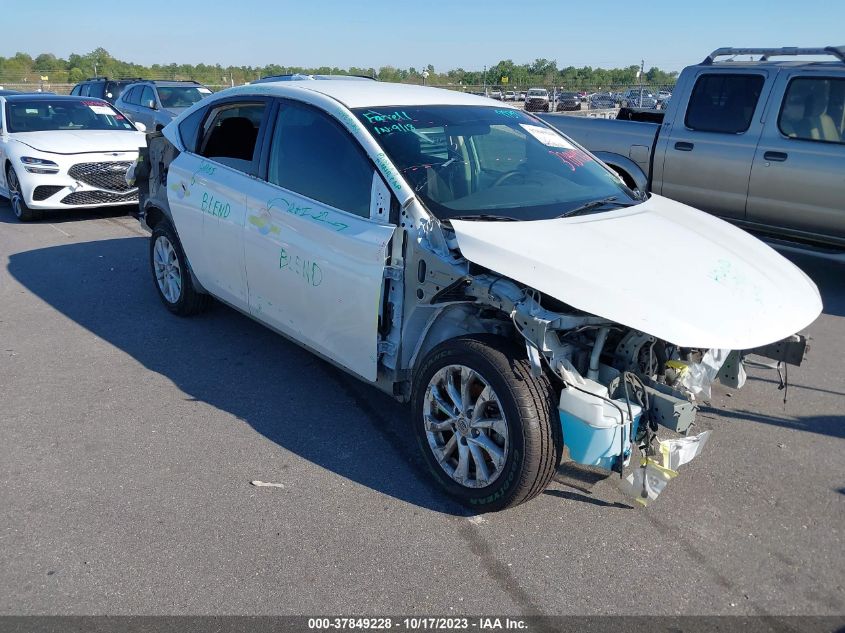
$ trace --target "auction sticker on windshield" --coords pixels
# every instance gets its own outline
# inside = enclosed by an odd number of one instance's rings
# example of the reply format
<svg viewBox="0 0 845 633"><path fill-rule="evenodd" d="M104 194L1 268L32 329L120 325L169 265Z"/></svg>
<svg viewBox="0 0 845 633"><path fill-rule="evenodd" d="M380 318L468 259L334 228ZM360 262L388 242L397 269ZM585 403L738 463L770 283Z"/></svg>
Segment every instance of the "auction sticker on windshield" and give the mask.
<svg viewBox="0 0 845 633"><path fill-rule="evenodd" d="M551 130L540 126L525 124L519 124L523 129L546 146L567 149L575 149L574 146L565 139Z"/></svg>

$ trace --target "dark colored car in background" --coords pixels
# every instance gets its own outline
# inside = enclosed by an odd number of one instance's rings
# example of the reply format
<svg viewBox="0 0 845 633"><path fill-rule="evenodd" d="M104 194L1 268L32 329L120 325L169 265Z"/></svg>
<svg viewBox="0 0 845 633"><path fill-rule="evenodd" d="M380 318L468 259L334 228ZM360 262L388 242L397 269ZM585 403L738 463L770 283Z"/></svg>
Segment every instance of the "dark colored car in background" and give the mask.
<svg viewBox="0 0 845 633"><path fill-rule="evenodd" d="M108 101L110 103L114 104L125 88L129 85L142 80L141 78L109 79L108 77L93 77L76 84L69 94L76 96L89 96Z"/></svg>
<svg viewBox="0 0 845 633"><path fill-rule="evenodd" d="M589 107L592 109L609 109L617 107L617 100L614 94L610 93L595 93L589 97Z"/></svg>
<svg viewBox="0 0 845 633"><path fill-rule="evenodd" d="M582 107L582 100L580 95L575 92L561 92L557 94L556 111L565 111L580 110Z"/></svg>

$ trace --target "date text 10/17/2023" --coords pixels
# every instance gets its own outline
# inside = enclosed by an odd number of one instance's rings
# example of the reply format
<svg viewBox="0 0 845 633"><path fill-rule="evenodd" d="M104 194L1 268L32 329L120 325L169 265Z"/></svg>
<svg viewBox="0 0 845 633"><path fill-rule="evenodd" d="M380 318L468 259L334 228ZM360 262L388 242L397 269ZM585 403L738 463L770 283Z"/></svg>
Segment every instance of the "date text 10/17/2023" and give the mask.
<svg viewBox="0 0 845 633"><path fill-rule="evenodd" d="M406 617L402 618L380 617L328 617L308 618L307 626L309 630L319 631L342 630L392 630L398 633L414 631L492 630L506 630L529 631L529 625L526 620L517 618L485 617Z"/></svg>

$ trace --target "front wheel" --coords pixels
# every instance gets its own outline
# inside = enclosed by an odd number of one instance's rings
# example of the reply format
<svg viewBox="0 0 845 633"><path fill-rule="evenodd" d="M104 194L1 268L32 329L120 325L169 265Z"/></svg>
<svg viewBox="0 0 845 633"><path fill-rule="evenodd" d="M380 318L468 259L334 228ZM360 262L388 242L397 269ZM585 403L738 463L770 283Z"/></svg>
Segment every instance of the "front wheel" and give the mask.
<svg viewBox="0 0 845 633"><path fill-rule="evenodd" d="M460 337L440 344L425 357L415 377L412 395L412 422L419 445L430 471L445 490L466 505L479 512L498 511L530 500L545 489L559 464L562 450L562 436L560 422L555 412L552 387L546 378L533 376L523 349L506 339L488 335Z"/></svg>
<svg viewBox="0 0 845 633"><path fill-rule="evenodd" d="M9 195L10 205L14 214L20 221L25 222L40 219L41 215L40 211L30 209L25 203L21 189L20 183L14 170L11 166L8 166L6 171L7 185Z"/></svg>

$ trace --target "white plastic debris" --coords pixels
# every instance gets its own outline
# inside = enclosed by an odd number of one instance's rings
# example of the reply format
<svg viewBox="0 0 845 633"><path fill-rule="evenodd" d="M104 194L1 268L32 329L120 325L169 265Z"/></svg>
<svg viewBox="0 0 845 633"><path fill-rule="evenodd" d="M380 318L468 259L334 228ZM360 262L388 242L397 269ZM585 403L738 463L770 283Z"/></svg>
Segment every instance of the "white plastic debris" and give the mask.
<svg viewBox="0 0 845 633"><path fill-rule="evenodd" d="M622 492L645 507L658 496L666 486L678 473L661 465L650 459L645 459L645 465L637 468L628 476L620 480L620 488Z"/></svg>
<svg viewBox="0 0 845 633"><path fill-rule="evenodd" d="M697 435L675 439L663 440L659 442L660 448L660 452L663 458L663 467L676 471L681 466L689 462L701 453L710 436L711 431L707 430Z"/></svg>
<svg viewBox="0 0 845 633"><path fill-rule="evenodd" d="M284 484L278 483L273 483L265 482L257 480L254 480L250 482L252 486L261 487L266 487L285 488Z"/></svg>
<svg viewBox="0 0 845 633"><path fill-rule="evenodd" d="M710 349L704 355L700 363L690 363L681 378L682 385L699 400L709 400L711 396L711 385L717 376L722 366L730 353L730 350Z"/></svg>

